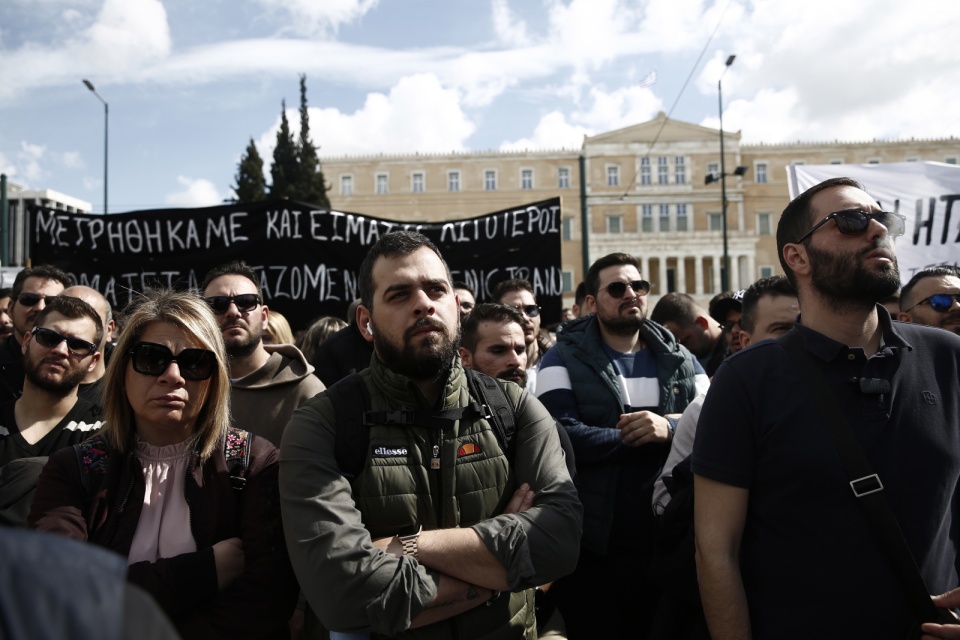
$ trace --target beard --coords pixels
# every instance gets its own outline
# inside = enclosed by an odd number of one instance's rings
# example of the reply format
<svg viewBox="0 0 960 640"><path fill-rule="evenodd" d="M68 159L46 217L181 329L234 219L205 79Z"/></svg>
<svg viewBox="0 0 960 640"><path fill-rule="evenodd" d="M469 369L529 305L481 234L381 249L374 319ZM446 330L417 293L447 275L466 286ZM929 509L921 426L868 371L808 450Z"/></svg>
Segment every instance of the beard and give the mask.
<svg viewBox="0 0 960 640"><path fill-rule="evenodd" d="M526 387L528 376L526 370L518 368L516 369L510 368L512 369L507 369L498 373L496 378L512 381L519 385L522 389Z"/></svg>
<svg viewBox="0 0 960 640"><path fill-rule="evenodd" d="M636 298L622 303L618 305L617 314L610 316L597 312L597 320L610 334L625 337L635 335L639 330L645 318L645 310L638 315L623 316L619 314L622 309L639 304Z"/></svg>
<svg viewBox="0 0 960 640"><path fill-rule="evenodd" d="M43 358L36 359L28 353L24 358L24 364L25 376L33 385L42 390L64 396L80 384L86 373L84 367L74 366L68 359L63 374L59 379L42 375L40 371L42 366L47 362L62 362L61 358L50 356Z"/></svg>
<svg viewBox="0 0 960 640"><path fill-rule="evenodd" d="M402 346L391 342L374 326L375 330L373 334L376 351L383 363L394 372L418 381L444 379L451 370L461 337L459 325L455 336L450 336L446 325L435 319L422 318L404 332ZM441 334L419 337L420 346L413 345L413 333L427 326L440 328Z"/></svg>
<svg viewBox="0 0 960 640"><path fill-rule="evenodd" d="M897 292L900 287L900 277L895 254L891 265L884 265L882 270L874 272L864 267L863 260L868 253L880 248L892 251L891 244L878 237L870 246L853 255L833 254L816 249L811 245L806 246L811 263L811 283L822 299L836 311L872 309L879 300Z"/></svg>
<svg viewBox="0 0 960 640"><path fill-rule="evenodd" d="M254 326L238 322L232 322L221 325L221 331L223 332L232 327L239 327L246 330L246 334L234 335L224 338L225 347L228 357L233 358L242 358L250 355L258 348L262 341L262 328L258 332ZM256 325L257 329L261 325Z"/></svg>

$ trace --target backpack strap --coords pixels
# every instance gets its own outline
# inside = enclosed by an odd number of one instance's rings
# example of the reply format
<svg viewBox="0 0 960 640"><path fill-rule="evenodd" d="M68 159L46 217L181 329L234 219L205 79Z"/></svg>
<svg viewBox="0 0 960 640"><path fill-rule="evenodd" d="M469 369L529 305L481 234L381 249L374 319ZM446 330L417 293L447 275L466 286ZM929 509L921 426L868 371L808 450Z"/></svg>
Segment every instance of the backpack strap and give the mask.
<svg viewBox="0 0 960 640"><path fill-rule="evenodd" d="M509 460L513 460L513 452L516 430L515 408L511 405L501 385L497 380L478 371L471 369L465 369L471 397L479 403L481 417L490 420L501 448Z"/></svg>
<svg viewBox="0 0 960 640"><path fill-rule="evenodd" d="M227 433L224 451L230 482L233 489L240 491L244 489L246 482L246 473L249 466L250 454L249 442L253 434L249 431L230 427Z"/></svg>
<svg viewBox="0 0 960 640"><path fill-rule="evenodd" d="M342 379L327 389L327 395L331 401L334 412L335 442L335 457L342 474L351 482L362 470L366 460L366 452L369 442L369 431L363 423L363 418L370 409L370 399L368 391L359 373L355 372Z"/></svg>

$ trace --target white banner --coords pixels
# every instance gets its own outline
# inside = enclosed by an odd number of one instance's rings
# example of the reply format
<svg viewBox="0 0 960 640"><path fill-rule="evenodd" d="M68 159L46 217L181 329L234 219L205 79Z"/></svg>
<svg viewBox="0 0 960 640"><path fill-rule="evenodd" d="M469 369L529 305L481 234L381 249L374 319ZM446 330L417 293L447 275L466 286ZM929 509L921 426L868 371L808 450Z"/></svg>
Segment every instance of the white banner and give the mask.
<svg viewBox="0 0 960 640"><path fill-rule="evenodd" d="M833 177L849 177L859 180L884 210L898 212L906 216L906 234L895 242L902 283L906 283L917 271L940 264L960 264L960 166L931 162L909 162L903 163L849 165L792 165L787 167L791 199L818 183Z"/></svg>

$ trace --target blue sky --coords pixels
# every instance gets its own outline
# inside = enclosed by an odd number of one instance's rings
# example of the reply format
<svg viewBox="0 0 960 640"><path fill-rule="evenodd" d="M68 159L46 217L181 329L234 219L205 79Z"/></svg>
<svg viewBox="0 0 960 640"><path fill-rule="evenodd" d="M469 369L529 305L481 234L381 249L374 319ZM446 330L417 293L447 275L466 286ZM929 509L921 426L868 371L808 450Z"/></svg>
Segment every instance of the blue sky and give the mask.
<svg viewBox="0 0 960 640"><path fill-rule="evenodd" d="M60 191L103 208L103 106L80 82L87 77L110 104L110 211L217 204L229 196L239 157L251 137L267 159L271 154L283 98L296 125L299 73L307 73L312 136L322 156L528 148L579 148L582 137L645 121L677 104L672 117L717 127L716 83L728 54L738 58L723 78L726 130L742 130L744 142L857 140L960 136L960 2L949 0L808 0L802 3L772 0L4 0L0 4L0 171L17 184Z"/></svg>

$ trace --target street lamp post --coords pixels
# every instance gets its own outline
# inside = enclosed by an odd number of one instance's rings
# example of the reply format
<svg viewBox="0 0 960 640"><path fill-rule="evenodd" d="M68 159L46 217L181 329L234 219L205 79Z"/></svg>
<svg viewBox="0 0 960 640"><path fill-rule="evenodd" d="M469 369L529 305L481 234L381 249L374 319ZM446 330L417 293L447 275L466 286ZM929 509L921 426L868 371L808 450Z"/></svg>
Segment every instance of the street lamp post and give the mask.
<svg viewBox="0 0 960 640"><path fill-rule="evenodd" d="M727 198L726 183L723 120L722 81L723 76L735 60L736 55L730 55L726 60L724 69L718 81L718 95L720 130L720 172L722 199L722 225L723 247L723 269L721 281L721 287L723 291L729 291L730 271L728 248Z"/></svg>
<svg viewBox="0 0 960 640"><path fill-rule="evenodd" d="M103 213L105 216L108 212L108 133L109 111L108 103L98 94L93 84L87 79L81 80L87 88L104 104L104 115L105 119L104 132L104 195L104 208Z"/></svg>

